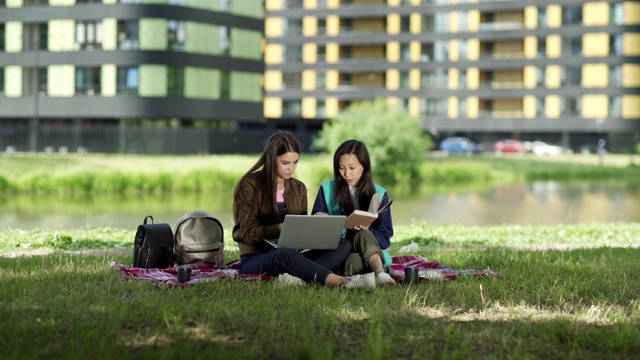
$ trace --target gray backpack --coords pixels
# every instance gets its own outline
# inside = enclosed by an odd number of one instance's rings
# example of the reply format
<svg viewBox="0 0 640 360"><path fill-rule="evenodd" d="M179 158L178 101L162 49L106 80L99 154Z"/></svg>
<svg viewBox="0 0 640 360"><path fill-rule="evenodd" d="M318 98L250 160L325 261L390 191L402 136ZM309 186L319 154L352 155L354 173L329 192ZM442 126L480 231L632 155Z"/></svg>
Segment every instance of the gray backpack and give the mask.
<svg viewBox="0 0 640 360"><path fill-rule="evenodd" d="M213 264L219 267L224 265L224 257L223 252L224 248L223 233L223 229L220 222L205 211L197 210L185 215L177 221L174 227L174 247L178 264L187 264L203 262Z"/></svg>

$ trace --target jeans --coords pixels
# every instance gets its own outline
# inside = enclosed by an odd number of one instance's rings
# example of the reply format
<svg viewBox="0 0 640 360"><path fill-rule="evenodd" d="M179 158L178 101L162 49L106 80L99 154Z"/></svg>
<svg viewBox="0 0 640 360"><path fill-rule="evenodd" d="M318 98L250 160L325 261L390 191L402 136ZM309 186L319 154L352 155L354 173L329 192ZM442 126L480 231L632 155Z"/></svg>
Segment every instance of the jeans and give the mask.
<svg viewBox="0 0 640 360"><path fill-rule="evenodd" d="M340 269L344 261L350 253L351 249L351 244L342 238L336 250L312 250L302 253L292 249L280 249L261 254L253 255L241 255L240 274L265 274L269 276L276 276L285 273L295 276L309 283L316 283L324 285L326 279L329 274Z"/></svg>

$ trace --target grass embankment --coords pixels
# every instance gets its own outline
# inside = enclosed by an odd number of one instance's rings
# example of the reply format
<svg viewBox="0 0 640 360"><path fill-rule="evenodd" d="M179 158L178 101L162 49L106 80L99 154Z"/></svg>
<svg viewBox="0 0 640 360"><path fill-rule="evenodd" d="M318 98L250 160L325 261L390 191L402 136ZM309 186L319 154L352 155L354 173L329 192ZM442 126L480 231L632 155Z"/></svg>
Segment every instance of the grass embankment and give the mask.
<svg viewBox="0 0 640 360"><path fill-rule="evenodd" d="M126 280L113 274L107 265L112 259L128 265L132 255L112 253L79 256L61 252L45 256L0 258L0 315L5 326L0 327L0 352L3 358L27 359L38 358L279 358L338 359L439 358L463 359L484 358L635 358L640 350L640 266L637 249L608 247L636 245L640 224L623 224L535 227L502 226L498 227L435 226L421 224L398 227L393 247L397 250L413 241L421 246L420 253L451 268L490 268L503 274L502 278L461 277L451 282L422 282L418 286L378 289L373 293L322 288L277 288L274 283L246 283L234 280L200 284L181 289L159 289L149 283ZM92 229L55 233L44 231L13 231L0 233L1 252L42 247L60 250L76 250L88 248L130 248L134 232L115 229ZM595 247L590 249L523 251L509 246L545 247L551 245ZM227 260L237 259L238 253L233 250L226 252Z"/></svg>
<svg viewBox="0 0 640 360"><path fill-rule="evenodd" d="M0 193L79 195L94 194L186 193L208 193L232 189L240 176L255 162L257 156L226 155L222 156L162 156L107 155L95 156L40 157L36 156L0 156ZM604 166L597 166L598 158L576 155L552 158L529 156L507 156L499 159L491 156L436 158L427 158L421 168L421 183L438 184L471 184L495 182L518 182L534 180L572 180L637 179L640 175L640 168L629 161L629 156L610 156ZM309 189L315 189L323 181L331 177L331 158L327 155L304 155L295 176L305 182Z"/></svg>

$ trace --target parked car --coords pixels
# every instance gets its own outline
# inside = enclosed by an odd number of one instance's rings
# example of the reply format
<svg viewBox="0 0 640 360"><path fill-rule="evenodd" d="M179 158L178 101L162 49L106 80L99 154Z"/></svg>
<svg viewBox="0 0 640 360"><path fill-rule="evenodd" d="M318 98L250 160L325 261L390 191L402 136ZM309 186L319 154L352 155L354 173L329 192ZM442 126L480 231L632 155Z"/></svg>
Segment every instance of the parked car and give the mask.
<svg viewBox="0 0 640 360"><path fill-rule="evenodd" d="M496 153L522 153L526 152L526 148L524 144L518 140L512 139L502 139L494 142L493 148Z"/></svg>
<svg viewBox="0 0 640 360"><path fill-rule="evenodd" d="M444 152L451 154L470 154L475 153L482 152L484 148L482 144L478 144L466 137L449 137L442 140L439 145L439 149Z"/></svg>
<svg viewBox="0 0 640 360"><path fill-rule="evenodd" d="M560 146L548 144L542 141L534 141L530 143L530 151L534 154L540 156L544 155L548 155L555 156L560 155L565 152L564 148Z"/></svg>

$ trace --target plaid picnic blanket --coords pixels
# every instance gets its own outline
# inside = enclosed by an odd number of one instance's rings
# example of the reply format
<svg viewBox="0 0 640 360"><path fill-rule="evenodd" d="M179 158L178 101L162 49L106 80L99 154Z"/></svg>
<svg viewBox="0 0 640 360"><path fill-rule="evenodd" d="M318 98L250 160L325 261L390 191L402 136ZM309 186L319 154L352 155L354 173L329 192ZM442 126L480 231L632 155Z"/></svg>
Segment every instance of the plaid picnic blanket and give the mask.
<svg viewBox="0 0 640 360"><path fill-rule="evenodd" d="M179 283L177 279L177 267L163 269L151 268L150 269L127 266L115 261L110 263L110 268L119 275L131 279L146 281L160 287L182 287L198 283L211 282L226 278L239 279L246 281L269 281L274 278L261 274L239 274L240 260L227 263L225 267L217 268L210 264L201 263L185 265L193 270L189 282ZM391 277L398 281L404 279L404 267L419 267L419 280L432 280L436 279L453 280L462 275L499 277L499 274L489 269L453 269L444 267L441 263L428 261L424 256L406 255L404 256L392 256L392 264L389 271Z"/></svg>

